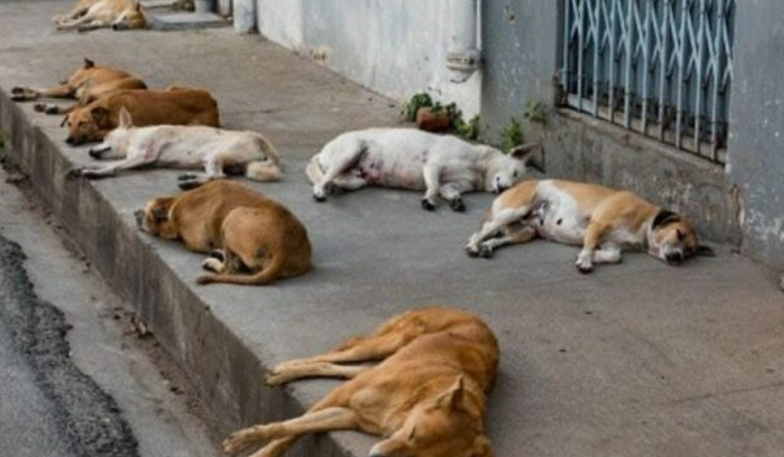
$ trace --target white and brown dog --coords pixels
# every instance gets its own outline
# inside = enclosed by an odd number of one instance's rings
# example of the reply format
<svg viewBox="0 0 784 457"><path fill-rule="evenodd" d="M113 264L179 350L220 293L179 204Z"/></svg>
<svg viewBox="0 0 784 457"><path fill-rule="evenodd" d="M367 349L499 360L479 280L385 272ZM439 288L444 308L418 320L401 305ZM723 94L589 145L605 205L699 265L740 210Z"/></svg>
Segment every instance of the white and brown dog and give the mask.
<svg viewBox="0 0 784 457"><path fill-rule="evenodd" d="M584 274L592 271L594 263L617 263L622 261L622 249L640 249L670 264L677 265L693 255L714 255L710 248L700 245L694 228L684 217L648 202L627 191L620 191L596 185L560 180L528 180L506 191L495 200L480 231L474 234L465 248L469 256L490 257L494 249L504 245L524 243L538 237L565 244L583 246L576 262L577 269Z"/></svg>
<svg viewBox="0 0 784 457"><path fill-rule="evenodd" d="M370 185L425 191L421 206L427 210L434 210L438 194L448 202L454 211L464 211L465 207L461 197L463 193L473 191L502 192L522 179L526 171L526 164L533 152L539 148L539 144L528 144L516 148L507 155L495 148L484 145L472 144L453 136L438 135L413 129L395 128L379 128L344 133L327 144L320 153L314 156L307 168L307 173L313 185L313 196L318 201L325 201L331 185L344 190L354 190Z"/></svg>
<svg viewBox="0 0 784 457"><path fill-rule="evenodd" d="M225 170L242 171L247 178L263 182L279 180L282 174L279 164L279 156L272 144L260 134L248 131L230 131L204 126L178 126L170 125L134 128L131 114L124 108L120 108L119 127L107 134L103 143L89 151L90 157L101 160L117 160L107 166L74 168L68 175L72 177L101 178L115 176L118 171L151 166L182 169L195 169L204 168L205 174L187 174L179 176L179 186L184 189L189 189L213 180L227 177Z"/></svg>

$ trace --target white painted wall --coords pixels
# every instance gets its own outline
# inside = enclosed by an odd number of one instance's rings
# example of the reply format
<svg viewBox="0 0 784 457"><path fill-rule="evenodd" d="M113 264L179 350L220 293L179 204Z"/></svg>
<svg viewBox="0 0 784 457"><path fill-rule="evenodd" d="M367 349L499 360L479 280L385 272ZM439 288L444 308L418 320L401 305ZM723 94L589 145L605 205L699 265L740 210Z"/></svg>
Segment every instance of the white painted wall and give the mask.
<svg viewBox="0 0 784 457"><path fill-rule="evenodd" d="M452 83L445 62L446 53L449 47L451 28L455 21L455 12L448 0L257 0L258 27L260 32L271 40L305 55L313 56L335 71L376 91L402 102L416 92L428 91L438 100L457 103L468 118L480 112L481 72L477 72L463 84Z"/></svg>

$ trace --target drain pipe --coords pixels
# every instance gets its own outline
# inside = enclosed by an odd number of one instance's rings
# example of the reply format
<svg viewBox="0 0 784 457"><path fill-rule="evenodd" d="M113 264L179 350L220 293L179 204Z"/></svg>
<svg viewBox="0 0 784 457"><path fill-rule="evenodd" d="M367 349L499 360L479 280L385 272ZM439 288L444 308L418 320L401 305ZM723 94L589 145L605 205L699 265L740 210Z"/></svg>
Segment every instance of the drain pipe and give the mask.
<svg viewBox="0 0 784 457"><path fill-rule="evenodd" d="M242 34L253 33L256 29L256 6L257 0L233 0L233 24L235 32Z"/></svg>
<svg viewBox="0 0 784 457"><path fill-rule="evenodd" d="M468 80L473 73L479 69L481 61L481 52L478 48L478 0L451 0L451 9L453 13L454 26L453 26L446 58L446 66L451 72L451 81L455 83L463 83Z"/></svg>

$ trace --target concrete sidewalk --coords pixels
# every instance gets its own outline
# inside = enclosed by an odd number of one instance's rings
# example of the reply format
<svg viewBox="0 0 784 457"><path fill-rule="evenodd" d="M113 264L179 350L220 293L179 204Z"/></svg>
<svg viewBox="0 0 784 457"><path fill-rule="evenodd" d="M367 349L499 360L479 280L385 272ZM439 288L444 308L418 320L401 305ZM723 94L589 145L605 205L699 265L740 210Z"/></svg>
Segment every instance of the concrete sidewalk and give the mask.
<svg viewBox="0 0 784 457"><path fill-rule="evenodd" d="M500 338L502 357L499 380L492 394L487 425L497 456L673 456L696 457L781 456L784 438L784 297L766 273L744 258L723 249L717 258L697 260L677 269L642 255L626 255L623 265L600 268L591 276L580 276L573 267L574 249L539 242L499 251L492 261L466 258L462 248L492 197L484 194L467 197L467 215L441 209L434 214L421 211L417 193L373 190L335 197L325 204L313 203L304 170L306 162L328 139L345 130L396 123L397 108L388 101L256 36L236 36L230 30L61 34L53 32L48 18L69 6L69 1L5 1L0 4L0 128L7 132L14 156L76 240L116 290L134 302L141 317L150 324L157 338L182 364L228 430L239 425L295 415L336 384L330 381L302 381L282 390L261 385L263 371L280 360L317 353L358 332L368 332L389 316L418 305L442 303L471 309L487 319ZM65 77L86 57L137 73L153 86L181 83L208 87L218 98L225 128L254 129L271 137L285 159L285 181L255 187L289 206L307 225L314 245L316 269L310 275L264 288L195 285L201 258L174 244L152 239L136 231L131 213L153 195L176 192L175 171L145 171L99 182L67 181L64 175L72 165L91 163L85 149L66 148L59 118L33 113L31 104L13 104L7 96L12 85L49 85ZM356 433L338 433L304 440L291 455L365 455L374 440Z"/></svg>

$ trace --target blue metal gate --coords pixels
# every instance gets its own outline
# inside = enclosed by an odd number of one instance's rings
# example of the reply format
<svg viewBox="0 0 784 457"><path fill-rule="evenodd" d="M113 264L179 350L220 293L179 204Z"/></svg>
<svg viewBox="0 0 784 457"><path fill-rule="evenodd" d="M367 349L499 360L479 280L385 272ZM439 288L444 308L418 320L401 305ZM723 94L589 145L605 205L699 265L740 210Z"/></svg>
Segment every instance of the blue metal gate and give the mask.
<svg viewBox="0 0 784 457"><path fill-rule="evenodd" d="M726 160L725 148L728 132L728 108L733 69L734 0L563 0L561 9L563 33L559 77L563 97L562 102L570 107L617 124L723 164Z"/></svg>

